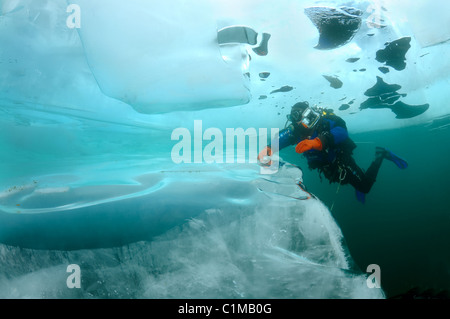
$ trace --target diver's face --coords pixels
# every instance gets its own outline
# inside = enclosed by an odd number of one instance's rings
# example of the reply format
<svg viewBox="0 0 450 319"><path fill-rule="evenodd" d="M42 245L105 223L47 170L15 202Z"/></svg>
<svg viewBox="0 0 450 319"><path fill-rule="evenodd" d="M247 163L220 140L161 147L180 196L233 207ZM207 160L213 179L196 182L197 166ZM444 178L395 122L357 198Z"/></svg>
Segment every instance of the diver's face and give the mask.
<svg viewBox="0 0 450 319"><path fill-rule="evenodd" d="M293 110L292 112L291 110L290 119L292 123L300 124L302 120L302 115L304 110Z"/></svg>
<svg viewBox="0 0 450 319"><path fill-rule="evenodd" d="M302 122L302 119L300 119L300 120L294 123L294 126L302 132L302 134L309 135L311 135L313 133L314 129L312 128L305 127Z"/></svg>
<svg viewBox="0 0 450 319"><path fill-rule="evenodd" d="M314 132L317 126L318 125L311 126L313 127L309 127L305 126L301 121L298 125L300 126L303 131L304 132L309 135L312 135Z"/></svg>

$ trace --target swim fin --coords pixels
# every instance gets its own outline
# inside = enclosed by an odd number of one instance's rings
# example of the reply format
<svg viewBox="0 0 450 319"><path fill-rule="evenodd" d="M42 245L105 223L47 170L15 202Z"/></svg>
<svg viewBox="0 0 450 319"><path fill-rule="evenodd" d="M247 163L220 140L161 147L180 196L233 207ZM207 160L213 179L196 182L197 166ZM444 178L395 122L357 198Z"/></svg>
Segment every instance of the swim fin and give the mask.
<svg viewBox="0 0 450 319"><path fill-rule="evenodd" d="M386 149L379 147L377 147L377 151L376 149L377 154L382 154L382 156L386 159L391 161L397 165L400 169L405 169L408 167L408 163L403 159L399 157L390 151Z"/></svg>
<svg viewBox="0 0 450 319"><path fill-rule="evenodd" d="M365 194L357 190L355 190L356 196L358 201L364 204L365 202Z"/></svg>

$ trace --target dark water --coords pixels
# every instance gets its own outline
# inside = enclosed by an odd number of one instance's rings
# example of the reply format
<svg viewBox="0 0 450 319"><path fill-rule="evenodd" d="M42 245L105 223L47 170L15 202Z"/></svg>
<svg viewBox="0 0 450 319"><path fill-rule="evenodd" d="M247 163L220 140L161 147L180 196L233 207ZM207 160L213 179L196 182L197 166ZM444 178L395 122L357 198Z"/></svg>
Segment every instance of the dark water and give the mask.
<svg viewBox="0 0 450 319"><path fill-rule="evenodd" d="M338 188L338 184L331 184L325 179L321 182L317 171L311 171L307 168L305 160L291 149L281 154L284 159L297 162L304 170L304 182L308 189L319 197L330 209L333 205L332 213L342 230L352 257L361 270L365 272L369 264L378 264L381 269L381 284L388 298L403 294L413 288L417 288L421 291L432 289L434 293L450 289L450 210L449 206L450 156L450 128L447 119L432 126L414 127L352 135L353 140L358 144L354 157L363 169L367 169L374 157L375 146L384 146L408 161L409 167L405 170L400 170L392 162L384 161L379 173L377 181L371 191L366 197L366 203L362 204L357 201L352 187L347 185Z"/></svg>

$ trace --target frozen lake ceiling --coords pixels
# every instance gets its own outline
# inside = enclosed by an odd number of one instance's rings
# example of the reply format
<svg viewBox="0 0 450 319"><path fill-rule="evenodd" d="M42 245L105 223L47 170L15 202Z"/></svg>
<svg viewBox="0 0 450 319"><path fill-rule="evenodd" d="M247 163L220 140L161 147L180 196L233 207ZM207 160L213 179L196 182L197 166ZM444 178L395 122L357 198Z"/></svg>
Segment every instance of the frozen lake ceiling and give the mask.
<svg viewBox="0 0 450 319"><path fill-rule="evenodd" d="M439 57L448 52L450 32L448 17L443 13L450 5L445 1L416 1L413 6L404 4L404 0L390 1L284 1L274 6L272 1L212 1L202 0L191 3L174 0L159 2L136 0L129 2L100 0L96 1L78 0L69 2L77 6L70 12L67 1L49 1L11 0L2 2L0 21L0 39L5 45L1 53L0 78L3 89L0 97L4 105L13 106L15 102L47 106L55 113L55 107L70 116L76 114L109 121L129 122L171 129L195 118L208 118L214 126L282 126L291 105L301 100L330 108L350 122L355 130L369 130L412 125L429 121L447 115L442 91L447 86L450 62ZM374 96L367 96L365 92L376 86L380 91ZM376 127L369 121L374 115L380 118ZM399 89L392 92L391 85Z"/></svg>

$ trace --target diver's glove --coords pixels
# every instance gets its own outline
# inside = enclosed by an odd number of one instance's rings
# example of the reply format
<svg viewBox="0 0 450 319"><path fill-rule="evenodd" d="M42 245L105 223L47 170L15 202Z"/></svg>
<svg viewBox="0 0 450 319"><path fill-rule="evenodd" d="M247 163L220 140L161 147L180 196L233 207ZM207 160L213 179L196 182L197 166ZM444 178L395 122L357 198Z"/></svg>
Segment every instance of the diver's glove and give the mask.
<svg viewBox="0 0 450 319"><path fill-rule="evenodd" d="M259 154L257 159L260 164L266 166L270 166L272 163L270 158L273 154L272 150L271 150L270 146L266 146Z"/></svg>
<svg viewBox="0 0 450 319"><path fill-rule="evenodd" d="M308 139L304 140L297 144L296 149L295 149L297 153L301 153L300 154L313 149L316 150L321 151L323 147L322 142L318 137L314 139Z"/></svg>

